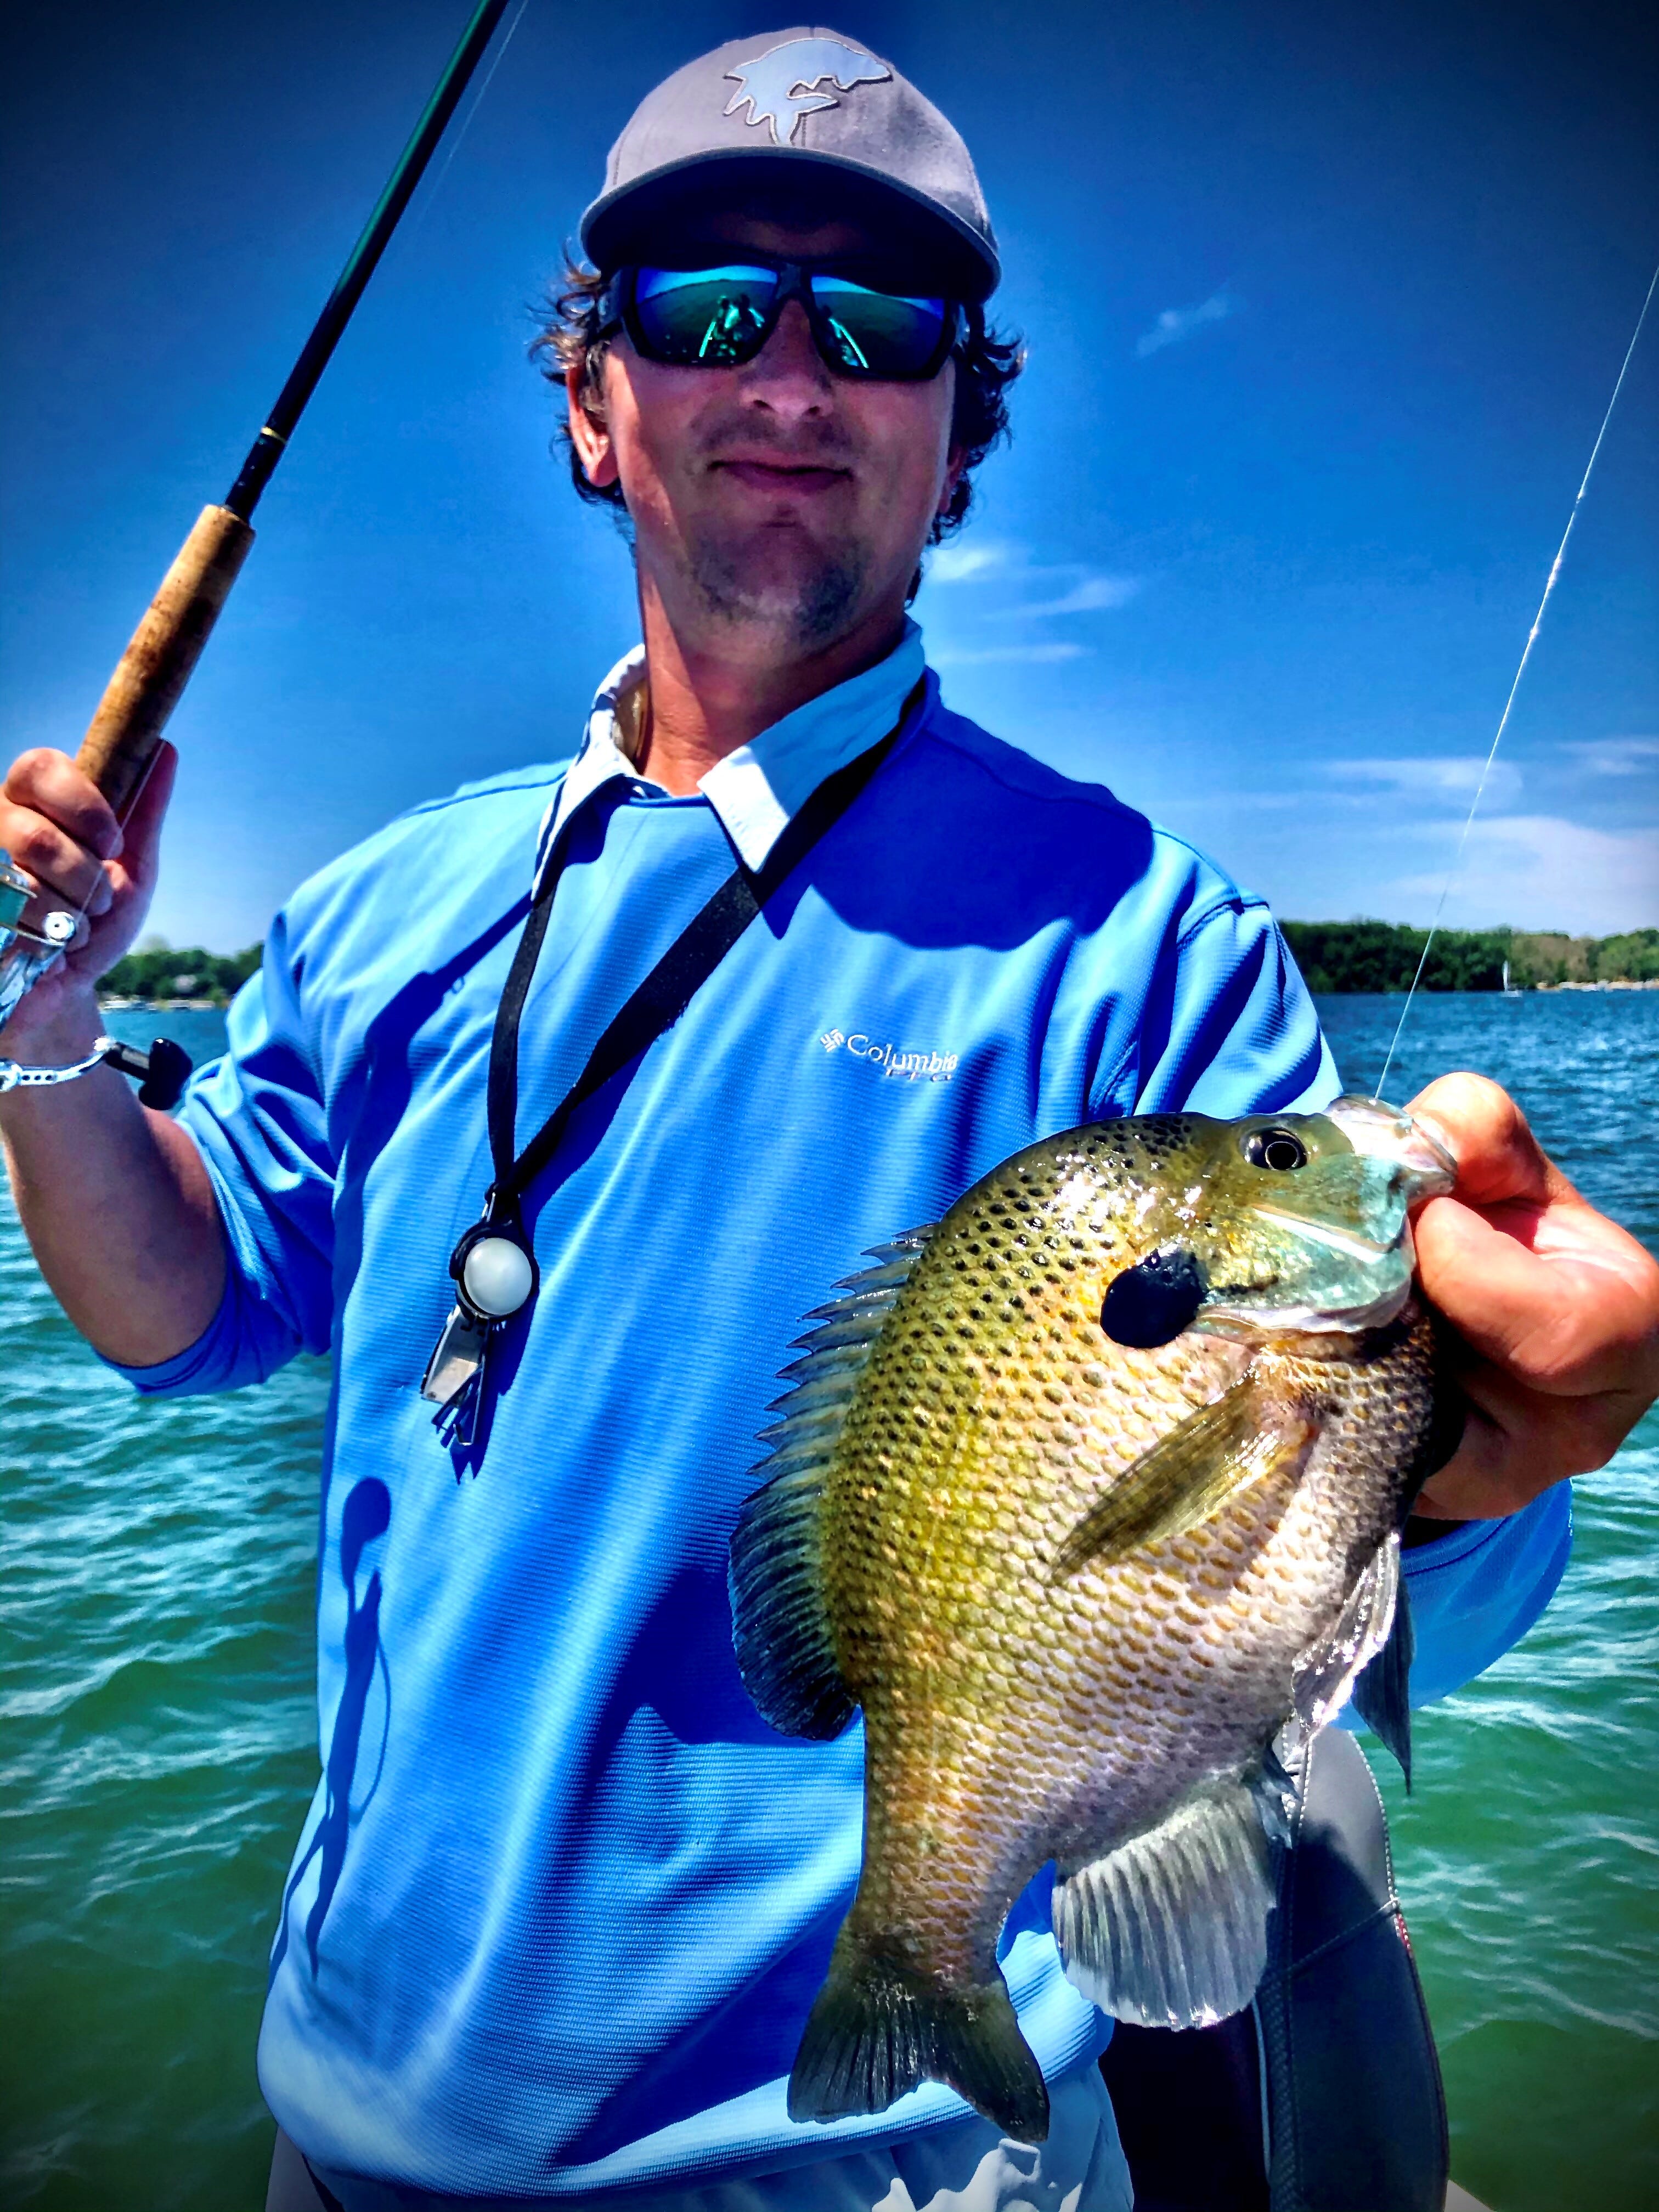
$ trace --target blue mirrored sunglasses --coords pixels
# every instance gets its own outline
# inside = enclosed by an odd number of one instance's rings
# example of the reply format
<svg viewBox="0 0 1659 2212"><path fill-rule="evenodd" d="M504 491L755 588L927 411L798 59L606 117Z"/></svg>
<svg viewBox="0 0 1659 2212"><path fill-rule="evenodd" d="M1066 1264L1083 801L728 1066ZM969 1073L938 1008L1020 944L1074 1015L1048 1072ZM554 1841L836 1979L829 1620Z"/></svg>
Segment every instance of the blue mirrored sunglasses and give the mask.
<svg viewBox="0 0 1659 2212"><path fill-rule="evenodd" d="M602 335L623 327L643 357L669 366L730 368L750 362L760 353L790 298L801 301L819 355L836 374L869 380L926 380L937 374L966 331L963 308L946 295L911 294L878 280L877 272L842 264L809 264L756 257L696 269L635 264L616 273L599 296Z"/></svg>

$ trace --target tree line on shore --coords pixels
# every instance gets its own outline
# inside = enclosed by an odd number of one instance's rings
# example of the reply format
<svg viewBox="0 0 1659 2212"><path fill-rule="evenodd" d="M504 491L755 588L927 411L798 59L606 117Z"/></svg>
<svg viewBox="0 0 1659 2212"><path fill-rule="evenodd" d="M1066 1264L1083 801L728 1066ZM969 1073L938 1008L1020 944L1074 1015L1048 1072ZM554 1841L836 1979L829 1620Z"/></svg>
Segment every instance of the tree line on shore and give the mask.
<svg viewBox="0 0 1659 2212"><path fill-rule="evenodd" d="M1601 939L1498 928L1482 931L1443 930L1434 936L1419 988L1436 991L1501 991L1507 961L1512 988L1550 988L1566 983L1638 982L1659 980L1659 928L1646 928ZM1364 920L1344 922L1287 922L1283 930L1310 989L1318 994L1400 993L1409 989L1429 933L1424 930Z"/></svg>
<svg viewBox="0 0 1659 2212"><path fill-rule="evenodd" d="M228 1003L243 982L260 967L264 946L258 944L232 955L215 954L200 948L179 949L149 944L126 955L105 974L98 987L101 995L143 1000L198 1000L221 1005Z"/></svg>
<svg viewBox="0 0 1659 2212"><path fill-rule="evenodd" d="M1439 932L1431 950L1420 987L1430 991L1496 991L1502 988L1504 962L1510 964L1511 987L1523 988L1581 983L1659 981L1659 928L1646 928L1600 939L1503 929ZM1310 989L1322 994L1404 992L1410 987L1428 934L1422 930L1368 920L1341 922L1287 922L1283 930ZM224 1005L260 963L263 947L258 944L232 956L151 945L128 954L106 974L100 988L104 994L143 1000L195 999Z"/></svg>

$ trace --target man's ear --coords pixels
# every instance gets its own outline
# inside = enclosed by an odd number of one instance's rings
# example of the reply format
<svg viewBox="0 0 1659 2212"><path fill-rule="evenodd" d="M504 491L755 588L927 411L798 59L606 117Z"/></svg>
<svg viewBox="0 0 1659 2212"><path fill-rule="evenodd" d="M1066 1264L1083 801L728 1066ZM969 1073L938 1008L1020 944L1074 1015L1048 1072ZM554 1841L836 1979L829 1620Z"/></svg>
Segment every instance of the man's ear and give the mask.
<svg viewBox="0 0 1659 2212"><path fill-rule="evenodd" d="M947 454L945 475L936 508L936 514L943 516L948 510L963 473L966 460L966 449L953 447Z"/></svg>
<svg viewBox="0 0 1659 2212"><path fill-rule="evenodd" d="M568 404L568 421L570 437L589 482L597 488L605 489L617 481L618 471L610 434L603 421L595 419L584 398L586 365L573 362L567 367L565 378Z"/></svg>

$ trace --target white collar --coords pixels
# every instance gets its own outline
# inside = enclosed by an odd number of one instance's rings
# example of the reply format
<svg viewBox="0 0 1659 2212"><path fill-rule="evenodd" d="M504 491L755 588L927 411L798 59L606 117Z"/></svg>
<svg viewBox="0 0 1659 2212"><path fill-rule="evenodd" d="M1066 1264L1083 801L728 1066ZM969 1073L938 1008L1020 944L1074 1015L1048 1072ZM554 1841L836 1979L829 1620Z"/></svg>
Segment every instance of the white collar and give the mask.
<svg viewBox="0 0 1659 2212"><path fill-rule="evenodd" d="M744 864L757 872L793 817L829 775L885 736L898 720L903 702L926 672L921 629L908 617L900 641L883 660L793 710L717 763L699 781L698 789L710 804ZM587 719L583 743L542 823L538 842L537 884L568 822L593 793L618 776L662 789L641 775L624 744L632 718L625 702L646 675L643 646L635 647L605 677Z"/></svg>

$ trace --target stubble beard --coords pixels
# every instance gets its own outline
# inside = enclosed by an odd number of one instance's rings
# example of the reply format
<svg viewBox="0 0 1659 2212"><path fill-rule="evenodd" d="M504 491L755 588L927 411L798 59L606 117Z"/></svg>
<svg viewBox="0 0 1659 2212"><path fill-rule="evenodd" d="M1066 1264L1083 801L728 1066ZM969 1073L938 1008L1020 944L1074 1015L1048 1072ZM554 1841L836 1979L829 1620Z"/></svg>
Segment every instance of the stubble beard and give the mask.
<svg viewBox="0 0 1659 2212"><path fill-rule="evenodd" d="M855 540L815 550L817 557L803 563L799 542L791 550L793 557L781 561L768 557L785 550L781 541L794 532L764 531L749 533L739 542L702 537L690 548L690 579L708 614L725 627L765 629L782 645L805 651L823 649L848 630L862 597L870 567L869 550Z"/></svg>

